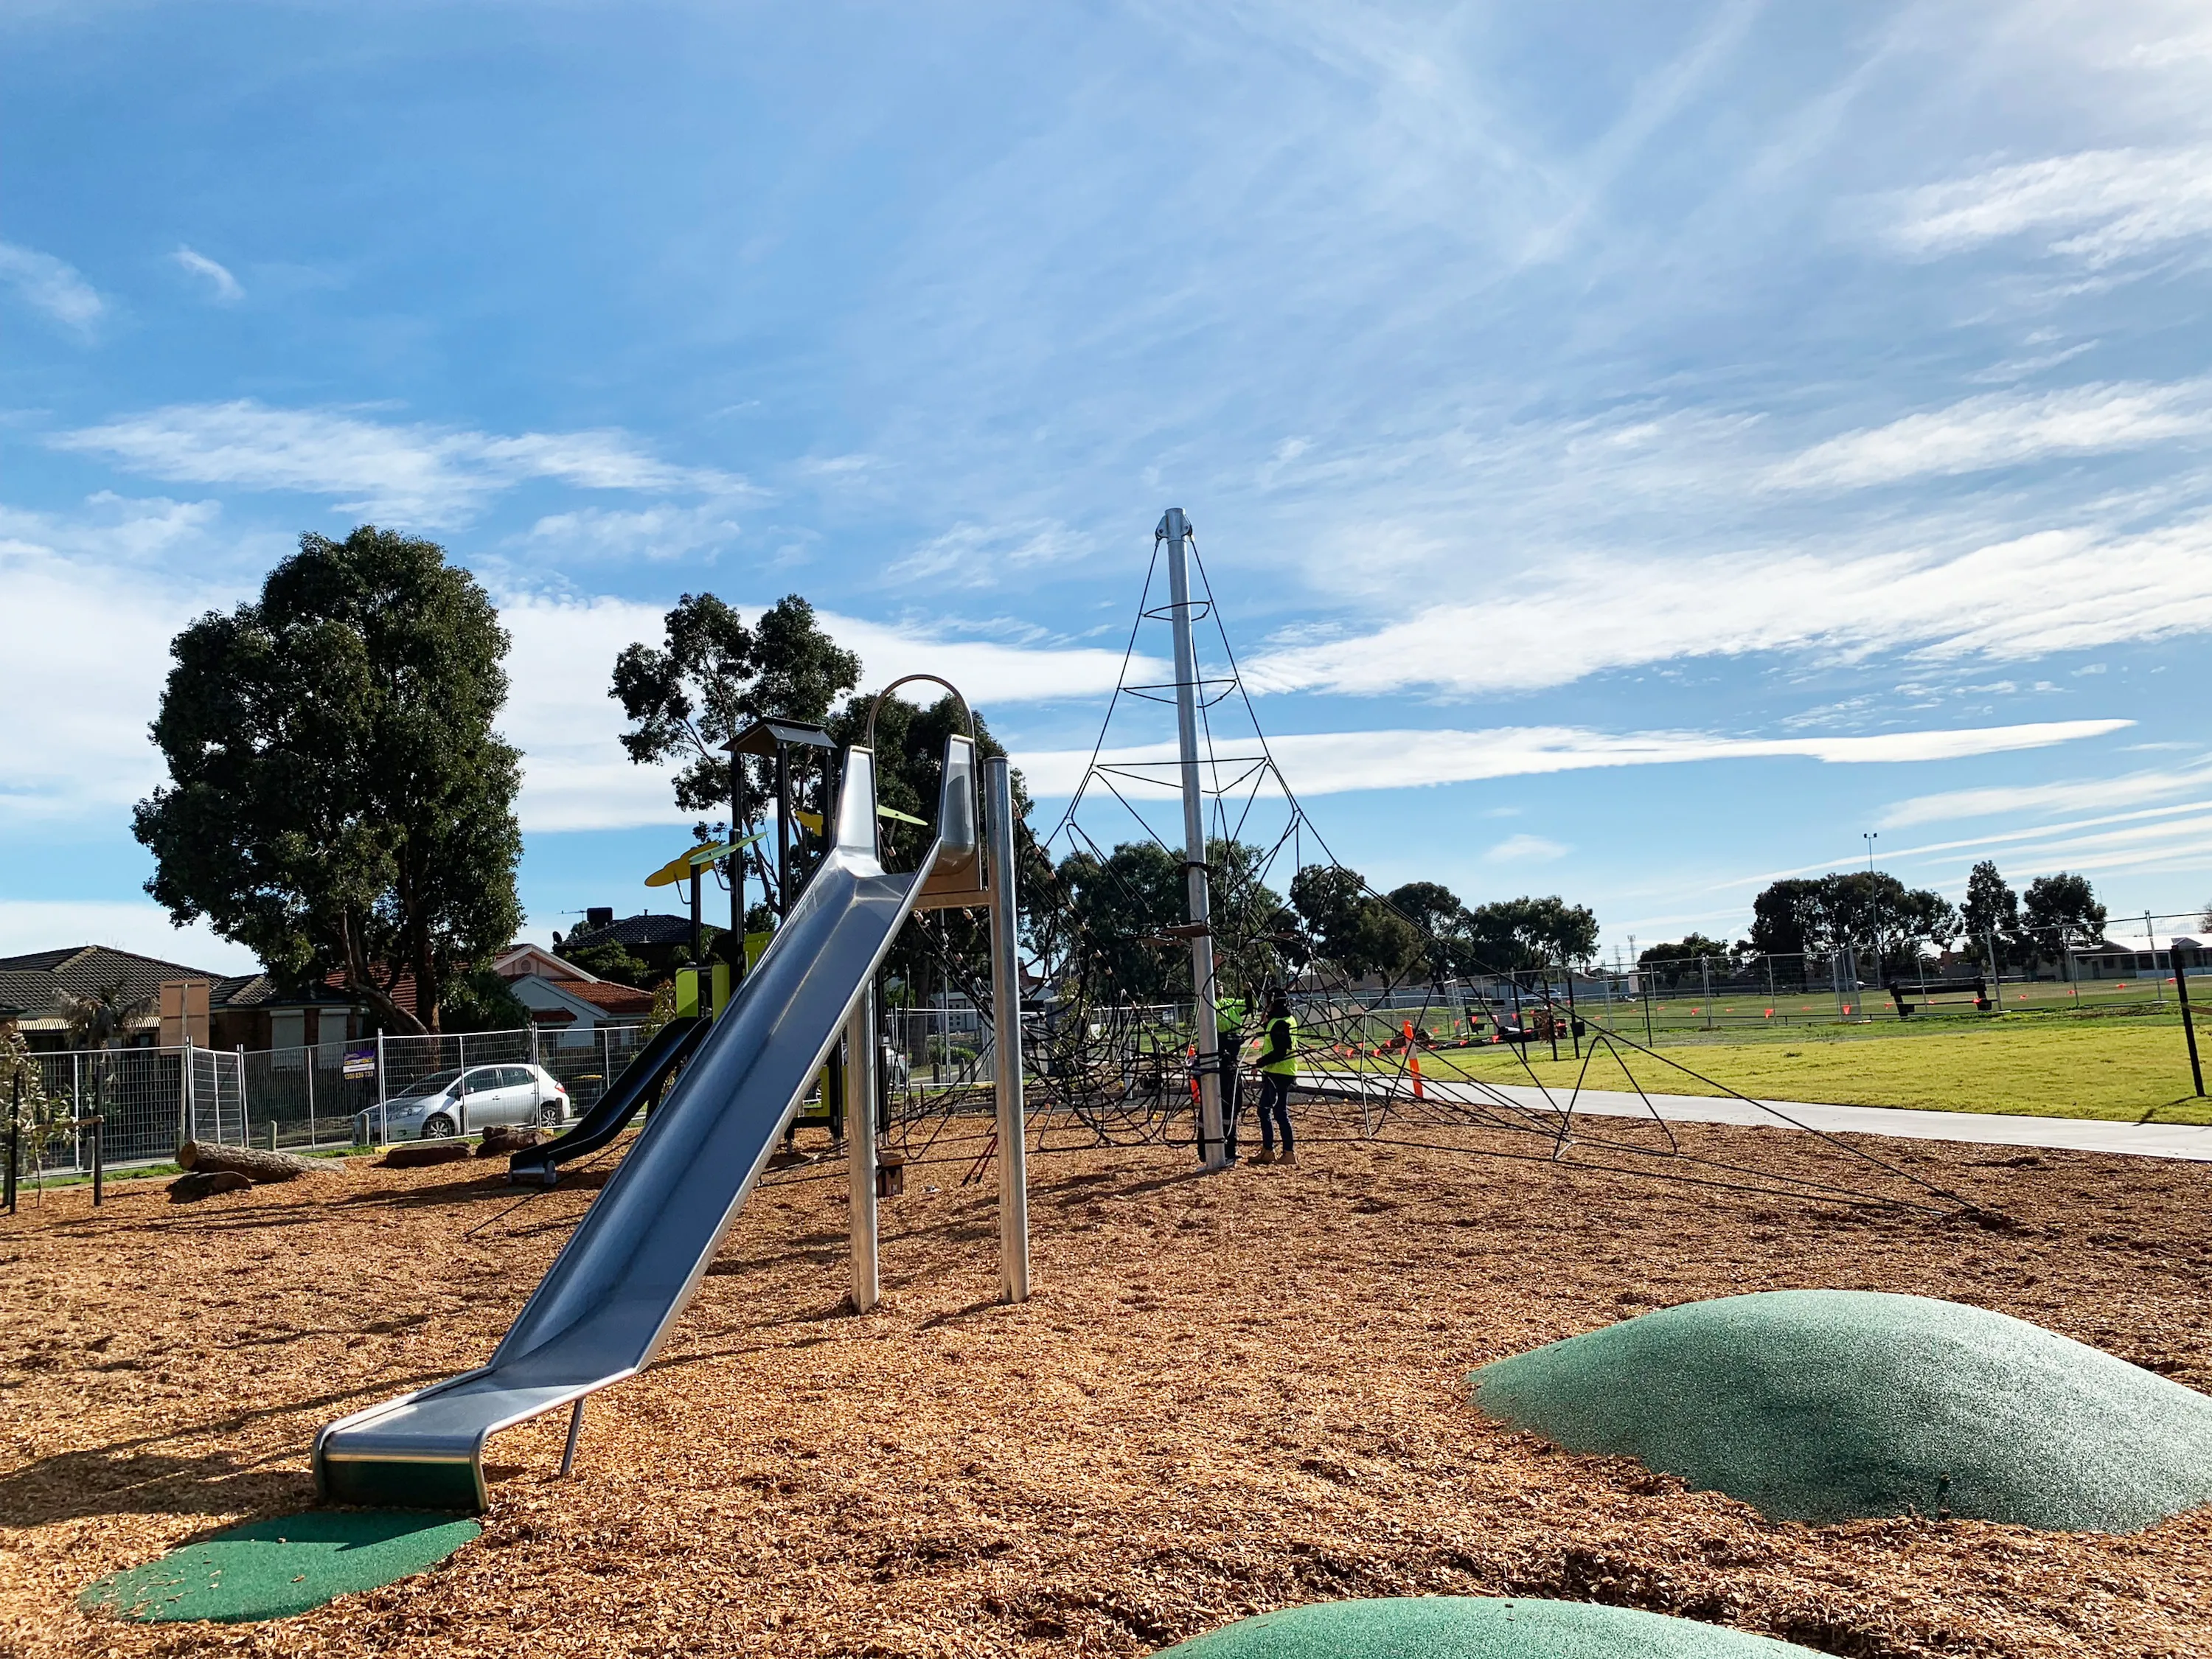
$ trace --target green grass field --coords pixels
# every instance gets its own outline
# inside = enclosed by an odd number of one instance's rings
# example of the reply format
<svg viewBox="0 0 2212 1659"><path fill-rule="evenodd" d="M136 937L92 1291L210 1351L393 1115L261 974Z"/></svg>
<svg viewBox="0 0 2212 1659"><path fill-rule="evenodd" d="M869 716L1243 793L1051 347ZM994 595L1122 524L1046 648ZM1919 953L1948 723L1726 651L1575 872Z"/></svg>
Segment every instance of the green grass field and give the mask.
<svg viewBox="0 0 2212 1659"><path fill-rule="evenodd" d="M1706 997L1692 984L1656 993L1644 1002L1616 1001L1608 1006L1592 1000L1584 1012L1640 1035L1648 1018L1654 1036L1722 1027L1759 1029L1831 1024L1850 1019L1892 1020L1897 1017L1887 993L1872 986L1840 995L1823 987L1813 989L1717 988ZM2006 981L1995 990L2006 1012L2160 1016L2173 1013L2172 981L2146 977L2130 980L2085 981L2075 985L2056 981ZM1967 1016L1970 1006L1952 991L1934 1005L1908 986L1907 999L1919 1005L1918 1020Z"/></svg>
<svg viewBox="0 0 2212 1659"><path fill-rule="evenodd" d="M2177 1018L1950 1022L1905 1028L1899 1024L1729 1035L1727 1041L1663 1041L1656 1052L1729 1088L1755 1097L1954 1111L1976 1111L2173 1123L2212 1123L2212 1100L2193 1098L2184 1035ZM1421 1066L1428 1076L1464 1075L1493 1082L1527 1082L1529 1075L1511 1050L1495 1047L1424 1054ZM1636 1080L1649 1092L1708 1095L1725 1092L1659 1059L1621 1048ZM1583 1066L1571 1058L1552 1062L1547 1044L1530 1044L1528 1066L1546 1085L1571 1086ZM1589 1064L1585 1086L1609 1091L1630 1087L1620 1063L1601 1052ZM2212 1030L2199 1020L2198 1043L2212 1066Z"/></svg>

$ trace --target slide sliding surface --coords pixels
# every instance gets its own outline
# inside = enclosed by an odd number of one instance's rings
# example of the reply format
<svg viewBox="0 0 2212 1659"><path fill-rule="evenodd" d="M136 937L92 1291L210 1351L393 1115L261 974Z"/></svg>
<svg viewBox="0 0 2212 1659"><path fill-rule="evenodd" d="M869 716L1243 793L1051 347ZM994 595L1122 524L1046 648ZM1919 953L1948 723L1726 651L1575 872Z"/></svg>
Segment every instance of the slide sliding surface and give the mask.
<svg viewBox="0 0 2212 1659"><path fill-rule="evenodd" d="M917 872L886 874L876 857L874 756L861 747L847 750L835 846L741 987L591 1206L485 1367L341 1419L319 1431L313 1456L319 1491L326 1501L367 1505L481 1510L488 1501L481 1461L490 1433L571 1402L645 1368L683 1309L910 911L930 872L973 859L976 848L973 745L959 736L948 743L937 837Z"/></svg>
<svg viewBox="0 0 2212 1659"><path fill-rule="evenodd" d="M577 1124L547 1144L519 1151L509 1157L509 1182L550 1187L556 1184L560 1166L588 1155L612 1141L706 1036L708 1025L696 1016L683 1016L663 1026Z"/></svg>

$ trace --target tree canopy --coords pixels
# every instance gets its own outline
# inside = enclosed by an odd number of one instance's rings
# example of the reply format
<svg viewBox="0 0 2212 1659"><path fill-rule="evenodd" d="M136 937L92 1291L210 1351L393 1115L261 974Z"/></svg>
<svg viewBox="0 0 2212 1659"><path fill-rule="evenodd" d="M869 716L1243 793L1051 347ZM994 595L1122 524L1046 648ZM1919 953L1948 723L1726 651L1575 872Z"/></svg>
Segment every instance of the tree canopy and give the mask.
<svg viewBox="0 0 2212 1659"><path fill-rule="evenodd" d="M2036 941L2057 946L2092 942L2101 938L2107 919L2107 908L2096 899L2091 882L2084 875L2063 872L2032 880L2022 898L2022 927L2032 935L2043 936Z"/></svg>
<svg viewBox="0 0 2212 1659"><path fill-rule="evenodd" d="M1936 890L1910 889L1887 872L1854 870L1810 878L1789 878L1771 883L1755 899L1749 945L1753 951L1785 956L1850 949L1875 951L1882 962L1898 955L1917 956L1923 945L1948 946L1963 928L1959 911Z"/></svg>
<svg viewBox="0 0 2212 1659"><path fill-rule="evenodd" d="M1595 913L1588 906L1569 905L1559 895L1518 897L1473 907L1468 913L1467 933L1480 971L1526 971L1544 968L1562 968L1589 962L1595 954L1600 929Z"/></svg>
<svg viewBox="0 0 2212 1659"><path fill-rule="evenodd" d="M748 625L733 608L712 593L685 594L665 616L662 645L632 642L617 656L609 696L619 702L631 725L620 739L635 764L681 762L672 781L676 804L686 812L731 814L723 822L749 836L760 828L773 789L764 759L748 758L733 768L725 745L754 720L773 717L819 725L827 720L837 697L859 684L860 660L820 627L811 603L797 594L787 595ZM757 844L752 857L764 888L774 890L763 848Z"/></svg>
<svg viewBox="0 0 2212 1659"><path fill-rule="evenodd" d="M1975 864L1970 872L1965 902L1961 908L1961 925L1966 932L1979 939L1993 933L2002 937L2012 935L2021 924L2019 896L2004 879L1994 860L1984 860Z"/></svg>
<svg viewBox="0 0 2212 1659"><path fill-rule="evenodd" d="M1375 893L1358 872L1339 866L1309 865L1297 871L1289 884L1289 899L1310 938L1313 954L1331 963L1355 980L1374 974L1392 979L1419 971L1427 955L1422 933Z"/></svg>
<svg viewBox="0 0 2212 1659"><path fill-rule="evenodd" d="M157 860L148 889L179 926L205 917L219 934L252 948L281 982L296 987L333 972L393 1030L437 1030L442 998L459 974L507 945L522 921L514 880L521 841L513 806L520 782L519 755L492 727L508 687L501 665L509 641L483 589L435 544L362 526L341 542L312 533L266 578L258 599L199 618L172 641L173 662L153 732L171 779L135 809L134 832ZM417 1015L392 997L403 972L415 975Z"/></svg>

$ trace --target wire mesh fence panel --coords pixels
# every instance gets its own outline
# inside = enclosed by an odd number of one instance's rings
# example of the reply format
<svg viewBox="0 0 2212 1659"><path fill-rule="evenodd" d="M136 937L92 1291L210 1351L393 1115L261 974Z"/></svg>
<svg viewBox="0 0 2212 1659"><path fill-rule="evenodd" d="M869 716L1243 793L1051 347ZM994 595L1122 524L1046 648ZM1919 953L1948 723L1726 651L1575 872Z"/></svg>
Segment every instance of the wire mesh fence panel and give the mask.
<svg viewBox="0 0 2212 1659"><path fill-rule="evenodd" d="M52 1125L25 1153L25 1165L62 1172L82 1171L91 1164L93 1132L88 1120L100 1117L103 1161L116 1165L169 1161L185 1139L240 1142L246 1133L248 1103L239 1054L195 1047L163 1048L137 1047L34 1054L46 1097L55 1106Z"/></svg>
<svg viewBox="0 0 2212 1659"><path fill-rule="evenodd" d="M355 1141L357 1115L374 1108L377 1098L374 1072L348 1076L347 1044L331 1044L251 1052L244 1056L245 1087L251 1136L254 1145L293 1152L347 1145Z"/></svg>
<svg viewBox="0 0 2212 1659"><path fill-rule="evenodd" d="M650 1032L643 1026L600 1026L583 1031L540 1034L536 1061L568 1090L573 1111L579 1115L589 1111L621 1076L626 1066L650 1041Z"/></svg>
<svg viewBox="0 0 2212 1659"><path fill-rule="evenodd" d="M882 1086L889 1116L895 1123L937 1113L965 1093L981 1101L994 1080L996 1048L992 1023L972 1006L963 1001L934 1007L894 1008L885 1012Z"/></svg>
<svg viewBox="0 0 2212 1659"><path fill-rule="evenodd" d="M184 1123L179 1139L239 1146L246 1143L248 1128L240 1056L236 1053L193 1047L185 1048Z"/></svg>

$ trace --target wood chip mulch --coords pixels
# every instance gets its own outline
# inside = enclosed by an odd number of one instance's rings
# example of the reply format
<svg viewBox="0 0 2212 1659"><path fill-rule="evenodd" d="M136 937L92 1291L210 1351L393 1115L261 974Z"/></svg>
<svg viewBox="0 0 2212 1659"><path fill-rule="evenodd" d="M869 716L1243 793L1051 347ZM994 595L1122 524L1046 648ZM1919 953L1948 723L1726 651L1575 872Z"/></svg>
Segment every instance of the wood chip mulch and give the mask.
<svg viewBox="0 0 2212 1659"><path fill-rule="evenodd" d="M846 1315L842 1166L787 1168L747 1208L658 1364L590 1405L575 1479L556 1479L566 1416L542 1419L493 1441L494 1505L483 1537L434 1573L264 1626L143 1626L76 1610L86 1582L223 1524L307 1506L307 1449L321 1422L482 1361L542 1272L598 1178L526 1200L482 1164L398 1171L355 1160L333 1176L171 1206L155 1182L115 1182L98 1212L82 1192L50 1194L0 1228L0 1655L1137 1655L1252 1612L1326 1598L1434 1593L1563 1595L1683 1614L1854 1656L2212 1655L2212 1511L2119 1538L1912 1518L1819 1528L1778 1522L1620 1460L1567 1455L1475 1416L1464 1379L1474 1365L1663 1304L1759 1289L1821 1285L1942 1296L2020 1316L2212 1390L2212 1166L1889 1142L1883 1153L2012 1218L1997 1227L1661 1184L1570 1169L1337 1139L1316 1108L1302 1166L1193 1178L1185 1152L1151 1147L1052 1155L1032 1162L1036 1296L1024 1308L998 1306L992 1182L962 1183L974 1146L947 1138L884 1206L885 1306L865 1319ZM1685 1146L1854 1178L1848 1158L1788 1131L1682 1129Z"/></svg>

